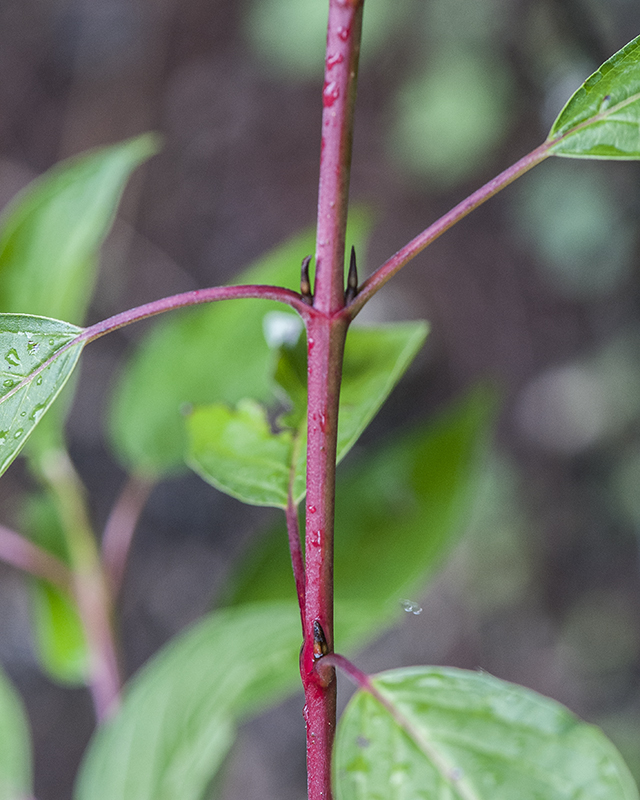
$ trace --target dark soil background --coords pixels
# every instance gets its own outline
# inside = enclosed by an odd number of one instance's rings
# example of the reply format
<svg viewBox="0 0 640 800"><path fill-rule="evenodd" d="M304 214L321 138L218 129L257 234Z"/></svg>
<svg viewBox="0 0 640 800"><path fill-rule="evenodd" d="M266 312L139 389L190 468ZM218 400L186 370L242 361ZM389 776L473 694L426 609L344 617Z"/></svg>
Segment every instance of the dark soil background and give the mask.
<svg viewBox="0 0 640 800"><path fill-rule="evenodd" d="M379 432L427 416L487 378L500 385L502 402L492 461L493 485L462 546L422 600L423 611L361 655L363 669L379 669L413 663L439 663L484 670L548 694L607 729L640 777L640 604L638 565L640 522L640 326L640 166L633 164L590 165L565 161L540 167L540 174L574 177L583 167L612 202L629 244L617 269L618 227L595 244L606 254L600 263L543 255L544 233L522 221L534 202L534 172L495 198L418 257L373 305L370 319L427 318L433 329L424 352L374 424ZM0 205L61 158L149 130L163 133L164 150L134 175L105 253L89 322L169 293L225 282L262 253L314 221L317 189L322 70L309 79L273 69L246 32L252 3L223 0L0 0ZM436 7L451 24L453 44L475 2L406 2L406 10L360 73L351 198L374 209L377 221L368 251L358 255L365 274L471 191L541 142L561 105L591 70L640 31L640 7L631 0L506 0L492 3L498 24L488 40L510 86L501 136L462 166L451 161L452 180L398 154L392 145L403 89L429 61L430 39L419 36L411 15ZM131 674L177 631L211 607L229 569L264 523L264 514L217 493L192 475L156 486L139 526L122 601L121 624L127 673ZM56 687L40 674L33 657L28 632L28 603L20 575L0 567L0 657L23 695L33 728L38 800L61 800L71 795L74 773L94 724L87 692ZM96 527L99 531L124 479L101 431L106 400L120 357L145 329L140 325L92 345L83 357L82 379L68 429L72 456L89 490ZM224 800L298 800L305 794L301 702L298 697L244 728L230 765ZM0 482L1 519L11 526L28 478L18 462ZM573 217L580 192L559 203L558 218Z"/></svg>

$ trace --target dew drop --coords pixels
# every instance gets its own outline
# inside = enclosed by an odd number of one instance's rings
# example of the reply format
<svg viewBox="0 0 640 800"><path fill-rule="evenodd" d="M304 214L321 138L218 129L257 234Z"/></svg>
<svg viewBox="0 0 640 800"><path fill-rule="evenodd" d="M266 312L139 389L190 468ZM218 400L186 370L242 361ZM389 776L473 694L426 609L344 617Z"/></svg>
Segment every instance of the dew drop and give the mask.
<svg viewBox="0 0 640 800"><path fill-rule="evenodd" d="M29 416L29 419L35 422L42 416L46 407L46 403L43 403L36 405Z"/></svg>
<svg viewBox="0 0 640 800"><path fill-rule="evenodd" d="M6 442L8 434L8 431L0 431L0 446L4 445Z"/></svg>
<svg viewBox="0 0 640 800"><path fill-rule="evenodd" d="M7 388L11 388L15 385L15 381L11 379L8 379L3 382L3 386Z"/></svg>
<svg viewBox="0 0 640 800"><path fill-rule="evenodd" d="M38 386L42 384L42 376L39 376L36 381L36 385L38 385Z"/></svg>
<svg viewBox="0 0 640 800"><path fill-rule="evenodd" d="M14 439L17 439L21 438L24 432L24 429L22 428L18 428L14 434Z"/></svg>
<svg viewBox="0 0 640 800"><path fill-rule="evenodd" d="M308 505L307 508L308 512L312 514L315 513L316 513L317 508L313 505Z"/></svg>
<svg viewBox="0 0 640 800"><path fill-rule="evenodd" d="M325 433L326 429L326 417L324 413L322 413L321 412L319 421L321 433Z"/></svg>
<svg viewBox="0 0 640 800"><path fill-rule="evenodd" d="M347 41L349 37L350 33L350 27L339 26L337 30L337 34L339 38L343 41Z"/></svg>
<svg viewBox="0 0 640 800"><path fill-rule="evenodd" d="M40 345L38 342L35 342L31 340L29 340L27 344L27 350L28 354L33 355L35 355L39 349Z"/></svg>
<svg viewBox="0 0 640 800"><path fill-rule="evenodd" d="M422 613L423 609L419 604L411 600L407 599L401 599L400 603L402 607L405 612L410 613L414 615L418 615Z"/></svg>
<svg viewBox="0 0 640 800"><path fill-rule="evenodd" d="M326 62L327 69L330 70L335 66L343 62L344 58L342 53L336 53L331 55L327 57Z"/></svg>
<svg viewBox="0 0 640 800"><path fill-rule="evenodd" d="M55 343L55 341L52 337L49 341L49 345L53 346Z"/></svg>
<svg viewBox="0 0 640 800"><path fill-rule="evenodd" d="M340 96L340 89L336 81L330 81L325 83L323 91L323 105L326 107L331 107Z"/></svg>
<svg viewBox="0 0 640 800"><path fill-rule="evenodd" d="M19 356L15 348L10 348L5 355L5 359L9 365L14 366L19 366L20 362Z"/></svg>
<svg viewBox="0 0 640 800"><path fill-rule="evenodd" d="M27 412L26 411L22 411L20 414L21 417L25 417Z"/></svg>
<svg viewBox="0 0 640 800"><path fill-rule="evenodd" d="M321 546L322 530L318 530L311 533L311 544L317 547Z"/></svg>

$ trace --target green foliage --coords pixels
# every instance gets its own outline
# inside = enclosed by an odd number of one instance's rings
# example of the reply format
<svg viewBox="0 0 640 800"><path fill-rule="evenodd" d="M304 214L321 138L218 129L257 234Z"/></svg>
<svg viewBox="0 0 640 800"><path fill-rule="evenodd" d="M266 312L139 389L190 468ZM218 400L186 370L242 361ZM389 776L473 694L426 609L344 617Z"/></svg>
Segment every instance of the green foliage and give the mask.
<svg viewBox="0 0 640 800"><path fill-rule="evenodd" d="M156 136L147 134L125 142L93 151L60 163L29 185L7 208L0 223L0 308L6 312L29 313L81 323L85 317L95 281L99 250L111 227L126 181L137 166L156 152L158 145ZM57 402L29 444L35 458L50 449L63 446L62 428L72 394L66 392L66 403Z"/></svg>
<svg viewBox="0 0 640 800"><path fill-rule="evenodd" d="M306 359L304 344L291 347L283 347L276 364L275 378L290 398L292 409L278 420L284 429L271 432L265 411L253 401L243 400L235 411L219 405L198 408L189 418L190 447L187 461L197 473L216 487L247 503L286 508L290 480L294 502L299 503L306 491ZM426 325L420 321L373 328L352 328L347 338L343 365L337 450L338 463L348 453L415 356L427 333Z"/></svg>
<svg viewBox="0 0 640 800"><path fill-rule="evenodd" d="M69 595L45 581L33 578L30 582L31 611L35 652L43 669L53 680L68 684L85 684L88 676L89 656L82 624L75 603ZM54 501L48 494L42 493L26 498L22 513L22 528L33 542L71 567L65 540L65 533Z"/></svg>
<svg viewBox="0 0 640 800"><path fill-rule="evenodd" d="M514 208L516 221L528 248L538 256L541 271L556 291L571 299L584 300L600 298L614 292L633 271L636 244L635 223L630 213L626 214L620 193L615 191L607 165L598 163L581 164L564 160L550 160L530 175L518 189L517 203Z"/></svg>
<svg viewBox="0 0 640 800"><path fill-rule="evenodd" d="M430 61L427 69L400 88L397 100L392 146L399 162L413 173L443 188L459 182L480 170L502 140L508 128L511 109L511 89L508 70L490 51L479 48L466 47L459 51L441 48Z"/></svg>
<svg viewBox="0 0 640 800"><path fill-rule="evenodd" d="M0 314L0 474L5 471L18 454L39 420L55 399L73 371L82 349L82 344L66 347L82 330L67 323L51 319L23 314ZM51 359L47 367L42 366Z"/></svg>
<svg viewBox="0 0 640 800"><path fill-rule="evenodd" d="M640 36L632 41L606 61L596 72L591 75L569 100L551 128L548 141L553 142L550 152L555 155L563 156L630 160L640 158Z"/></svg>
<svg viewBox="0 0 640 800"><path fill-rule="evenodd" d="M296 81L317 79L318 65L322 63L327 24L327 4L313 0L253 0L244 16L245 32L248 40L271 72L278 77ZM402 18L406 16L407 4L397 0L371 0L363 21L363 60L374 58Z"/></svg>
<svg viewBox="0 0 640 800"><path fill-rule="evenodd" d="M232 300L175 313L160 321L138 347L126 365L113 399L109 423L112 444L120 460L130 470L153 478L183 470L186 447L186 435L183 411L191 406L219 403L234 405L247 396L266 405L274 402L272 354L264 333L264 320L270 312L281 311L282 305L272 301L254 300ZM314 233L310 231L294 237L265 256L234 281L241 284L264 283L299 288L301 259L315 249ZM347 236L360 252L371 222L366 214L356 212L351 214Z"/></svg>
<svg viewBox="0 0 640 800"><path fill-rule="evenodd" d="M157 137L145 135L140 137L60 163L26 188L9 207L3 216L0 240L0 308L6 312L25 312L68 320L79 324L83 321L93 287L98 251L111 226L125 184L133 169L157 151Z"/></svg>
<svg viewBox="0 0 640 800"><path fill-rule="evenodd" d="M525 689L481 673L431 667L415 667L389 671L370 678L373 687L385 704L368 692L360 689L350 702L337 728L334 769L337 800L386 800L392 790L398 798L460 798L464 800L563 800L581 797L602 800L638 800L638 789L617 751L596 727L583 723L561 705Z"/></svg>
<svg viewBox="0 0 640 800"><path fill-rule="evenodd" d="M276 701L295 687L298 679L298 657L300 645L299 613L295 603L259 604L216 612L173 640L135 677L127 691L122 708L113 719L99 730L90 746L81 770L75 796L79 800L200 800L233 741L238 720Z"/></svg>
<svg viewBox="0 0 640 800"><path fill-rule="evenodd" d="M263 407L251 400L245 399L239 403L235 410L223 405L214 405L198 408L189 418L188 425L190 437L188 464L203 478L217 488L244 502L256 505L286 508L291 465L294 455L294 436L290 430L272 431Z"/></svg>
<svg viewBox="0 0 640 800"><path fill-rule="evenodd" d="M27 720L19 697L4 674L0 670L0 800L14 800L18 798L31 796L31 758Z"/></svg>
<svg viewBox="0 0 640 800"><path fill-rule="evenodd" d="M339 476L336 499L335 571L336 625L338 648L353 647L354 642L377 635L401 614L400 598L416 596L423 590L426 582L462 533L465 517L477 491L479 456L483 452L493 408L492 398L479 391L428 425L411 430L354 465L343 475ZM249 557L230 587L229 601L236 604L295 597L285 530L278 528L271 531Z"/></svg>

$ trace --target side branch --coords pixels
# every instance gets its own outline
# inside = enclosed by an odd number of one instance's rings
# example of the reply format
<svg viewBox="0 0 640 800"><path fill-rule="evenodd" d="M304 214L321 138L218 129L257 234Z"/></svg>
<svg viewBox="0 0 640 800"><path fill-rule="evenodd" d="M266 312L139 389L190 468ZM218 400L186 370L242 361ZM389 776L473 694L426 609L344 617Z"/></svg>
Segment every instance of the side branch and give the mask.
<svg viewBox="0 0 640 800"><path fill-rule="evenodd" d="M73 594L73 576L71 570L59 559L34 544L19 534L5 527L0 525L0 560L35 577L41 578L48 581L69 594Z"/></svg>
<svg viewBox="0 0 640 800"><path fill-rule="evenodd" d="M367 302L391 277L436 239L472 211L550 155L550 149L554 142L547 141L487 183L456 206L417 236L397 252L380 267L363 283L354 300L345 310L345 315L352 320Z"/></svg>
<svg viewBox="0 0 640 800"><path fill-rule="evenodd" d="M113 316L85 329L69 346L92 341L127 325L172 310L216 301L232 299L261 299L278 301L290 305L306 320L313 311L298 293L284 288L265 285L237 285L194 290L153 301Z"/></svg>

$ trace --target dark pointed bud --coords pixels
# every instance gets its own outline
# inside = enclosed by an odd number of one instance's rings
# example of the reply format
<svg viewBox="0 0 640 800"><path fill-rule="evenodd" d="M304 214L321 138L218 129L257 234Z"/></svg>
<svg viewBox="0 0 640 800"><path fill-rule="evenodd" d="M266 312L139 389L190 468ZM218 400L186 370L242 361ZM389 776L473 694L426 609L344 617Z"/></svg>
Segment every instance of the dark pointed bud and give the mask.
<svg viewBox="0 0 640 800"><path fill-rule="evenodd" d="M300 292L304 301L311 305L313 301L313 299L309 277L309 266L311 259L310 254L303 259L301 267L301 273Z"/></svg>
<svg viewBox="0 0 640 800"><path fill-rule="evenodd" d="M350 264L347 281L347 288L345 294L345 303L349 303L354 299L358 292L358 276L357 272L355 248L352 245L350 260Z"/></svg>
<svg viewBox="0 0 640 800"><path fill-rule="evenodd" d="M313 645L313 657L315 661L328 653L328 646L325 635L319 620L314 620L313 627L314 640Z"/></svg>

